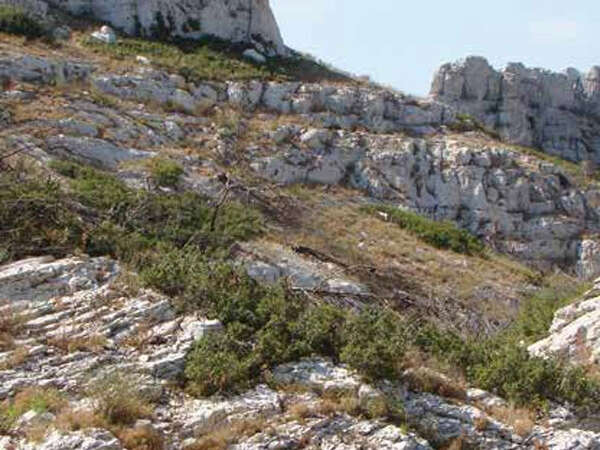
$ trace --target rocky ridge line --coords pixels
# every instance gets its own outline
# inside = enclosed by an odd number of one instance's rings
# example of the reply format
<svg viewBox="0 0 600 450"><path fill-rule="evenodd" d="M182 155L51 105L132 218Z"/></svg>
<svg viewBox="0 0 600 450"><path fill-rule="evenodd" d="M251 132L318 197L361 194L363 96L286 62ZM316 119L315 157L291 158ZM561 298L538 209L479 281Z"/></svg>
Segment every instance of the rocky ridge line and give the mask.
<svg viewBox="0 0 600 450"><path fill-rule="evenodd" d="M501 71L495 70L485 58L472 56L460 61L443 65L434 76L430 93L431 97L453 107L460 113L471 115L489 128L498 132L504 140L521 145L539 148L550 154L575 162L591 160L596 163L600 162L600 67L593 67L586 75L570 67L563 73L554 73L546 70L528 68L520 63L510 63Z"/></svg>

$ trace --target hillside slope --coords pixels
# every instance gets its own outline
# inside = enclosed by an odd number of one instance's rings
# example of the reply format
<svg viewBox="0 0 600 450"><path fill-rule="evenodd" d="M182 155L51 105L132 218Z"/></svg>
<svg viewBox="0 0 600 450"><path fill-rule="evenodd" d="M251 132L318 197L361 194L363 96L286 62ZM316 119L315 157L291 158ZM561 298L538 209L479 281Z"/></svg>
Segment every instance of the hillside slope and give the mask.
<svg viewBox="0 0 600 450"><path fill-rule="evenodd" d="M453 105L436 99L419 99L350 78L293 53L269 57L262 63L243 56L249 45L204 38L200 41L148 40L122 36L108 45L90 37L99 24L50 8L48 23L8 8L0 9L0 250L0 447L10 449L96 449L439 448L599 448L598 407L600 387L594 358L576 358L577 348L595 352L595 327L584 340L573 335L564 319L594 323L594 292L586 281L600 275L597 247L598 187L593 171L535 149L510 144Z"/></svg>

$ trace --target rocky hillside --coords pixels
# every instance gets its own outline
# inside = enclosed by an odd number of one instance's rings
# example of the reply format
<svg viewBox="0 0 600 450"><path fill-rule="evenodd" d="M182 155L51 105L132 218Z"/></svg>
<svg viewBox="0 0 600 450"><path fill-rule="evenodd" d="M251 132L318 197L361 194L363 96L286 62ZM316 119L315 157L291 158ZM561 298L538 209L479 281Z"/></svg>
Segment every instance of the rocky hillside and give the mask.
<svg viewBox="0 0 600 450"><path fill-rule="evenodd" d="M424 100L352 79L284 49L267 2L42 2L9 1L0 10L0 449L198 450L203 449L600 449L596 314L598 288L589 282L600 275L598 240L600 197L595 168L537 142L514 139L479 114L490 95L450 94L480 91L472 77L495 76L480 59L442 69L434 84L435 96ZM587 137L595 128L594 115L584 108L553 108L551 112ZM176 37L198 37L183 20L201 23L199 42ZM591 105L593 94L587 90L576 98ZM168 29L152 33L162 16ZM119 35L99 22L119 27Z"/></svg>

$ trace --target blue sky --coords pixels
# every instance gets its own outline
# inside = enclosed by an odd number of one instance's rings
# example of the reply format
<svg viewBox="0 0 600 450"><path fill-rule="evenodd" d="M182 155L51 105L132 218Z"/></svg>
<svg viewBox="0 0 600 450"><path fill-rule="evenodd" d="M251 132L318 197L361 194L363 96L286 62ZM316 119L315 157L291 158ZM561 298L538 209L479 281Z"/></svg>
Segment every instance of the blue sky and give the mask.
<svg viewBox="0 0 600 450"><path fill-rule="evenodd" d="M570 67L587 70L594 65L600 65L600 0L505 0L498 2L473 0L270 0L287 45L298 50L308 52L341 68L360 75L368 74L376 81L391 85L405 92L420 95L427 94L433 72L440 64L469 55L484 55L495 67L501 67L508 62L522 62L526 65L558 70Z"/></svg>

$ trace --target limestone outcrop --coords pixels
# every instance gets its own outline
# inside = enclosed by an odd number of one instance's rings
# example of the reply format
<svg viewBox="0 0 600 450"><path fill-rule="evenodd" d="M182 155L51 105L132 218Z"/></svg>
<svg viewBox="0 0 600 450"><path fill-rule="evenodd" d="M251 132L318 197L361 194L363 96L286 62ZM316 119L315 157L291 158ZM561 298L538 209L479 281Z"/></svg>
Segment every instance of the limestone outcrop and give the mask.
<svg viewBox="0 0 600 450"><path fill-rule="evenodd" d="M504 140L517 144L541 148L547 153L573 161L591 160L600 163L600 68L594 67L585 75L574 69L568 69L563 73L556 73L536 68L528 68L519 63L508 64L503 70L497 71L483 57L469 57L456 63L443 65L434 76L430 94L433 98L453 106L458 112L472 116L489 128L497 131Z"/></svg>
<svg viewBox="0 0 600 450"><path fill-rule="evenodd" d="M321 129L313 129L303 132L291 133L288 137L290 145L270 154L253 155L252 167L263 177L281 184L306 183L333 185L346 183L380 201L406 207L437 220L450 220L458 223L500 250L545 268L555 265L575 268L582 277L589 278L596 276L598 263L593 240L583 239L583 233L597 230L598 204L593 190L586 191L578 189L569 176L559 169L507 148L472 145L450 139L418 139L394 136L354 133Z"/></svg>
<svg viewBox="0 0 600 450"><path fill-rule="evenodd" d="M105 0L8 0L2 0L0 3L16 4L38 15L46 14L49 6L56 7L75 15L83 15L108 23L127 34L151 37L172 37L197 39L208 35L231 41L254 45L262 52L273 55L282 55L288 53L282 38L268 0Z"/></svg>
<svg viewBox="0 0 600 450"><path fill-rule="evenodd" d="M549 331L548 337L535 343L528 348L533 355L544 357L555 356L566 358L576 363L585 364L597 364L600 360L600 279L598 279L591 290L586 293L577 301L557 311Z"/></svg>

